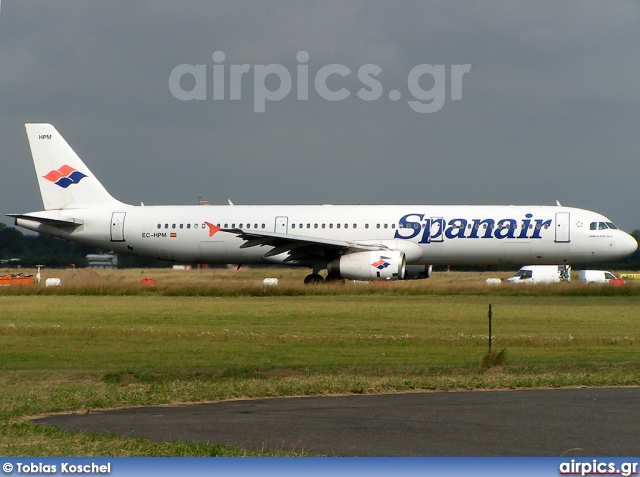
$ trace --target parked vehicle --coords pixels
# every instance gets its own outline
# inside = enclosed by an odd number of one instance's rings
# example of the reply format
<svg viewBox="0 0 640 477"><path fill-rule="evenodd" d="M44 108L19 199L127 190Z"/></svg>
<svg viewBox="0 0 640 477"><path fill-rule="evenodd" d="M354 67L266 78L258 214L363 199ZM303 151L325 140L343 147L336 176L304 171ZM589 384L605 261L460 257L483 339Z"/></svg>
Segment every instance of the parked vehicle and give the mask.
<svg viewBox="0 0 640 477"><path fill-rule="evenodd" d="M508 282L513 283L528 283L532 284L543 283L549 283L570 282L570 277L571 267L568 265L530 265L522 267L514 276L507 279Z"/></svg>
<svg viewBox="0 0 640 477"><path fill-rule="evenodd" d="M615 277L611 272L602 270L581 270L579 273L579 280L580 282L589 284L594 283L608 283L617 286L623 285L626 283L623 279Z"/></svg>

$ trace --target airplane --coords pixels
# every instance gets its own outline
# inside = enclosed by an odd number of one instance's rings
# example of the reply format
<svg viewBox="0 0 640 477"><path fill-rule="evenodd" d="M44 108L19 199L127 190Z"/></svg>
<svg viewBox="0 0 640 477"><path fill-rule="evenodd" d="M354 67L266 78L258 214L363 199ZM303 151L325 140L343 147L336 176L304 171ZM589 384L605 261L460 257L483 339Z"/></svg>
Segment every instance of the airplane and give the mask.
<svg viewBox="0 0 640 477"><path fill-rule="evenodd" d="M118 253L182 263L235 264L281 264L313 269L304 281L308 283L348 279L361 280L391 280L429 278L433 265L489 265L582 264L619 259L631 255L639 246L632 236L619 229L606 216L587 210L562 206L438 205L259 205L255 206L229 205L136 206L123 203L112 197L54 127L49 124L25 124L44 207L43 211L7 215L15 219L15 225L32 231ZM319 273L325 269L326 278Z"/></svg>

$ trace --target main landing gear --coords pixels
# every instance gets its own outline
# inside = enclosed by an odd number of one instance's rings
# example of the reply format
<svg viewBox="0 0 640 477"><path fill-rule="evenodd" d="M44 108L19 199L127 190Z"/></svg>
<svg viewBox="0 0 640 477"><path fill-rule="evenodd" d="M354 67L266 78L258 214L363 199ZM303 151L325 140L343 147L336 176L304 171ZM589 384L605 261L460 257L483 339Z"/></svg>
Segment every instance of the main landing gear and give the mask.
<svg viewBox="0 0 640 477"><path fill-rule="evenodd" d="M328 275L325 280L321 275L317 273L312 273L314 274L307 275L304 280L304 284L320 284L324 283L333 284L340 284L345 282L344 278L338 276L332 275Z"/></svg>
<svg viewBox="0 0 640 477"><path fill-rule="evenodd" d="M321 284L325 282L324 278L319 274L315 273L307 275L304 279L304 284Z"/></svg>

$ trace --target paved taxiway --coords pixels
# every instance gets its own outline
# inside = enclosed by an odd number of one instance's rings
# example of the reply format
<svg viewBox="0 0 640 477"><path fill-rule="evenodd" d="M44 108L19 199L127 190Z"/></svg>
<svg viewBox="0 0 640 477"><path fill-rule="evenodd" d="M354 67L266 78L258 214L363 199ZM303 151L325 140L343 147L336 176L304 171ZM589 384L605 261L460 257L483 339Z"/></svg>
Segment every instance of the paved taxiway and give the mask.
<svg viewBox="0 0 640 477"><path fill-rule="evenodd" d="M34 421L67 430L90 432L112 432L123 436L142 437L158 441L181 440L225 444L252 449L285 449L304 450L308 453L347 456L625 456L640 455L640 388L585 389L423 393L247 400L172 407L150 407L92 412L82 415L54 415Z"/></svg>

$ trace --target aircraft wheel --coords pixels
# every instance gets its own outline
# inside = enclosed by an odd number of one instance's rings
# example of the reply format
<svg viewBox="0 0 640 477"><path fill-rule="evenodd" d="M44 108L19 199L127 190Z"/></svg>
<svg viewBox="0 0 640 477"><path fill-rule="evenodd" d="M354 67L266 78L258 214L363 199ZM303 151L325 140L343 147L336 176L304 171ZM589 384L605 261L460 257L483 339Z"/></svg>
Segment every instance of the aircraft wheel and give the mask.
<svg viewBox="0 0 640 477"><path fill-rule="evenodd" d="M345 283L345 279L339 276L329 275L325 278L325 283L336 284L343 284Z"/></svg>
<svg viewBox="0 0 640 477"><path fill-rule="evenodd" d="M304 280L304 284L320 284L324 282L324 278L321 275L317 274L311 274L306 276Z"/></svg>

